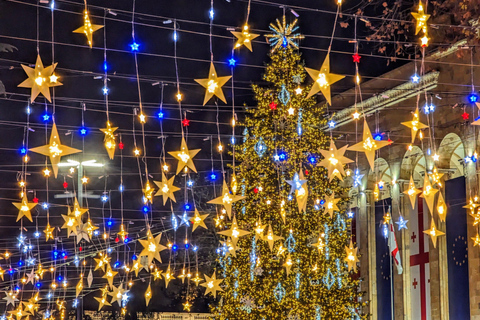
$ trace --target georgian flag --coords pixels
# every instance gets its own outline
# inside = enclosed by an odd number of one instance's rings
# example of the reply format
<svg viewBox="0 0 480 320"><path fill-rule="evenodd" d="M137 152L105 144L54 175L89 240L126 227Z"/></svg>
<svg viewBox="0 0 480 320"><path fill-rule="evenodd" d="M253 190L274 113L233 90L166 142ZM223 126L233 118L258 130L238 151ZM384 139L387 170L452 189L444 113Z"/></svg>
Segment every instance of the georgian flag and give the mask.
<svg viewBox="0 0 480 320"><path fill-rule="evenodd" d="M397 268L398 274L402 274L403 272L403 267L402 267L400 255L399 250L395 236L393 223L390 222L389 227L388 245L390 252L391 256L393 257L393 261L394 261Z"/></svg>

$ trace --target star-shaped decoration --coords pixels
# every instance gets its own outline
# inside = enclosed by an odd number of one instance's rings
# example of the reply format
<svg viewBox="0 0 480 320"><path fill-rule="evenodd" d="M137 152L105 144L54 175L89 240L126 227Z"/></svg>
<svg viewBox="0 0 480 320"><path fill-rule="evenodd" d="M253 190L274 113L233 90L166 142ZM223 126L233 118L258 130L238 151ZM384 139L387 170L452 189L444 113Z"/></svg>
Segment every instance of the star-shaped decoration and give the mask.
<svg viewBox="0 0 480 320"><path fill-rule="evenodd" d="M229 257L231 254L235 259L236 257L236 251L239 249L232 242L231 238L227 238L227 240L225 241L220 241L221 247L225 256L225 259Z"/></svg>
<svg viewBox="0 0 480 320"><path fill-rule="evenodd" d="M218 232L219 234L224 235L231 238L233 243L235 247L236 246L238 239L243 236L250 234L250 232L245 230L239 229L236 218L234 215L230 229L223 231Z"/></svg>
<svg viewBox="0 0 480 320"><path fill-rule="evenodd" d="M320 234L320 236L318 238L317 242L312 244L313 247L316 247L319 253L319 254L323 253L323 250L325 246L325 243L323 239L324 238L324 234Z"/></svg>
<svg viewBox="0 0 480 320"><path fill-rule="evenodd" d="M348 144L339 149L337 149L333 140L333 138L330 143L330 147L329 150L320 150L320 152L324 158L318 165L325 167L328 171L329 180L332 181L334 177L336 177L343 182L343 177L345 174L344 165L354 161L343 156L348 148Z"/></svg>
<svg viewBox="0 0 480 320"><path fill-rule="evenodd" d="M39 279L43 279L43 275L45 271L42 266L40 262L36 271L36 274Z"/></svg>
<svg viewBox="0 0 480 320"><path fill-rule="evenodd" d="M353 58L353 62L356 63L360 63L361 56L357 53L356 53L351 57Z"/></svg>
<svg viewBox="0 0 480 320"><path fill-rule="evenodd" d="M307 94L307 99L320 91L321 91L330 106L331 104L331 85L344 78L344 76L336 74L330 73L330 59L328 54L324 61L320 70L313 69L309 68L305 68L311 78L315 81L308 95Z"/></svg>
<svg viewBox="0 0 480 320"><path fill-rule="evenodd" d="M134 271L137 278L139 273L142 269L143 269L148 272L149 271L148 267L148 263L147 265L142 264L138 259L133 265L132 267L132 271Z"/></svg>
<svg viewBox="0 0 480 320"><path fill-rule="evenodd" d="M305 37L299 33L294 33L298 28L297 23L298 19L294 20L294 22L290 24L287 24L285 15L283 15L282 23L276 18L276 26L273 22L269 25L269 29L274 33L270 34L265 35L265 36L272 47L272 53L281 47L286 48L290 46L295 49L298 49L298 41Z"/></svg>
<svg viewBox="0 0 480 320"><path fill-rule="evenodd" d="M186 118L181 121L183 126L186 127L190 125L190 120L189 120Z"/></svg>
<svg viewBox="0 0 480 320"><path fill-rule="evenodd" d="M358 272L357 271L357 262L359 262L358 258L357 253L358 248L354 248L352 240L351 239L349 247L345 246L346 256L344 260L348 265L348 269L349 273L353 268L354 273Z"/></svg>
<svg viewBox="0 0 480 320"><path fill-rule="evenodd" d="M293 262L291 258L291 254L289 253L288 252L284 265L283 263L283 267L285 267L287 275L288 276L290 274L291 268L293 264Z"/></svg>
<svg viewBox="0 0 480 320"><path fill-rule="evenodd" d="M36 203L31 203L30 201L29 203L27 197L25 192L24 195L21 201L22 202L13 202L12 204L19 209L19 212L16 221L18 222L22 217L26 217L30 222L34 222L33 221L31 214L31 210L38 204Z"/></svg>
<svg viewBox="0 0 480 320"><path fill-rule="evenodd" d="M186 302L182 304L183 306L183 310L189 312L191 311L191 306L193 306L189 303L188 299Z"/></svg>
<svg viewBox="0 0 480 320"><path fill-rule="evenodd" d="M113 279L118 272L112 270L111 266L108 263L105 274L102 277L102 278L107 279L109 286L111 289L113 286Z"/></svg>
<svg viewBox="0 0 480 320"><path fill-rule="evenodd" d="M391 142L382 140L380 141L375 140L372 135L369 127L366 121L364 121L363 136L363 141L360 142L354 145L349 147L348 150L360 152L364 152L366 156L372 170L374 170L374 162L376 150L377 150L392 143Z"/></svg>
<svg viewBox="0 0 480 320"><path fill-rule="evenodd" d="M141 253L140 252L140 257L143 256L147 256L148 258L148 264L151 264L154 259L159 261L160 263L162 262L160 254L160 252L168 248L160 244L162 233L159 234L155 237L154 238L150 231L147 232L147 240L140 239L138 240L143 247L143 249Z"/></svg>
<svg viewBox="0 0 480 320"><path fill-rule="evenodd" d="M291 187L289 194L291 194L298 190L300 190L302 187L307 181L306 179L300 177L304 175L303 174L302 172L298 173L296 171L292 180L286 180L286 181Z"/></svg>
<svg viewBox="0 0 480 320"><path fill-rule="evenodd" d="M89 237L92 238L93 234L95 230L99 229L99 228L93 225L90 219L88 219L86 225L87 225L86 227L86 231Z"/></svg>
<svg viewBox="0 0 480 320"><path fill-rule="evenodd" d="M306 212L306 207L309 193L307 183L302 171L300 171L298 175L299 181L305 181L299 188L295 190L295 194L297 202L298 212Z"/></svg>
<svg viewBox="0 0 480 320"><path fill-rule="evenodd" d="M477 246L479 246L480 244L480 234L479 236L478 231L476 235L476 236L471 238L474 242L474 247Z"/></svg>
<svg viewBox="0 0 480 320"><path fill-rule="evenodd" d="M87 38L87 42L88 42L90 48L92 48L93 44L92 40L93 34L94 32L99 30L99 29L103 28L103 25L99 25L93 24L90 21L89 13L86 9L84 12L84 25L81 27L73 31L73 33L84 33Z"/></svg>
<svg viewBox="0 0 480 320"><path fill-rule="evenodd" d="M82 274L76 286L76 298L78 298L78 297L82 291L84 286L83 274Z"/></svg>
<svg viewBox="0 0 480 320"><path fill-rule="evenodd" d="M24 317L29 315L28 314L27 312L23 310L23 305L21 302L17 307L16 309L7 312L12 316L15 316L16 320L20 320Z"/></svg>
<svg viewBox="0 0 480 320"><path fill-rule="evenodd" d="M88 221L87 223L83 223L81 219L78 219L78 225L76 229L77 234L76 235L76 241L78 245L81 241L83 239L87 242L89 243L91 239L90 238L88 230L89 226L88 225Z"/></svg>
<svg viewBox="0 0 480 320"><path fill-rule="evenodd" d="M53 235L53 231L56 229L53 227L52 228L48 222L47 225L45 229L43 231L46 237L46 241L48 241L50 239L54 239Z"/></svg>
<svg viewBox="0 0 480 320"><path fill-rule="evenodd" d="M33 152L41 154L49 157L53 170L55 178L57 178L58 172L58 165L60 162L62 156L66 156L72 154L81 152L81 150L66 146L61 144L60 138L57 129L55 122L52 127L49 143L50 144L30 149Z"/></svg>
<svg viewBox="0 0 480 320"><path fill-rule="evenodd" d="M15 302L18 301L18 300L14 292L10 291L11 292L3 292L7 295L2 299L5 300L6 300L6 306L7 308L9 304L13 304L11 305L15 306Z"/></svg>
<svg viewBox="0 0 480 320"><path fill-rule="evenodd" d="M439 195L437 201L437 212L439 217L441 221L446 222L447 208L442 192L439 192Z"/></svg>
<svg viewBox="0 0 480 320"><path fill-rule="evenodd" d="M98 312L99 311L103 308L104 305L108 306L112 306L111 305L107 300L107 295L103 295L100 297L95 297L93 298L99 302Z"/></svg>
<svg viewBox="0 0 480 320"><path fill-rule="evenodd" d="M176 202L175 195L174 197L174 192L178 191L181 189L173 185L175 177L176 176L174 176L169 179L168 180L163 172L162 173L162 180L161 182L157 181L153 181L157 186L159 189L155 195L156 196L163 196L163 204L165 205L168 199L170 199L174 202Z"/></svg>
<svg viewBox="0 0 480 320"><path fill-rule="evenodd" d="M339 198L335 198L335 194L333 192L332 195L328 196L325 196L324 211L325 215L326 214L328 213L330 216L330 218L333 218L334 211L339 211L339 208L337 204L341 199Z"/></svg>
<svg viewBox="0 0 480 320"><path fill-rule="evenodd" d="M428 20L430 17L430 15L425 13L424 5L420 2L418 10L418 12L411 12L412 16L416 19L416 28L415 35L417 35L422 29L425 33L426 31L426 24Z"/></svg>
<svg viewBox="0 0 480 320"><path fill-rule="evenodd" d="M246 23L243 27L242 32L232 31L231 32L237 39L237 40L234 46L235 49L239 48L243 45L247 48L252 52L253 51L252 44L252 40L253 40L259 36L259 34L253 34L249 32L249 27Z"/></svg>
<svg viewBox="0 0 480 320"><path fill-rule="evenodd" d="M267 242L271 251L273 251L273 249L275 241L284 239L282 236L278 236L273 233L273 230L271 224L269 224L267 233L263 238L263 240Z"/></svg>
<svg viewBox="0 0 480 320"><path fill-rule="evenodd" d="M121 283L118 287L112 286L112 292L109 292L108 295L110 295L112 297L111 302L112 304L116 302L120 308L121 306L122 308L122 299L124 295L125 294L129 291L125 289L123 289L123 283Z"/></svg>
<svg viewBox="0 0 480 320"><path fill-rule="evenodd" d="M412 121L404 122L400 123L403 125L411 129L411 143L413 144L415 140L418 131L424 129L428 128L428 126L420 122L419 117L419 112L418 107L417 107L413 115L413 117Z"/></svg>
<svg viewBox="0 0 480 320"><path fill-rule="evenodd" d="M176 175L180 173L184 167L187 167L191 169L195 172L197 172L195 166L193 162L193 158L200 150L201 149L189 150L188 150L185 139L183 138L182 137L181 147L179 151L176 151L168 152L169 154L179 161L178 163Z"/></svg>
<svg viewBox="0 0 480 320"><path fill-rule="evenodd" d="M75 217L71 212L69 207L67 216L62 214L62 217L65 221L61 229L67 229L67 237L70 237L72 234L77 235L77 228L79 220L79 218Z"/></svg>
<svg viewBox="0 0 480 320"><path fill-rule="evenodd" d="M140 46L138 43L134 42L131 45L130 43L131 51L136 52L140 51L139 50L139 46Z"/></svg>
<svg viewBox="0 0 480 320"><path fill-rule="evenodd" d="M234 67L236 65L236 61L232 56L232 58L228 60L230 66Z"/></svg>
<svg viewBox="0 0 480 320"><path fill-rule="evenodd" d="M190 221L193 223L192 232L196 230L197 227L201 227L207 229L207 225L206 227L204 220L208 217L208 214L200 215L197 209L195 208L194 212L194 216L190 218Z"/></svg>
<svg viewBox="0 0 480 320"><path fill-rule="evenodd" d="M122 241L126 241L125 240L127 237L128 233L126 232L123 224L120 225L120 231L116 234L121 237Z"/></svg>
<svg viewBox="0 0 480 320"><path fill-rule="evenodd" d="M300 95L303 91L303 89L299 87L298 86L295 90L296 95Z"/></svg>
<svg viewBox="0 0 480 320"><path fill-rule="evenodd" d="M468 120L470 116L469 113L465 112L462 114L463 121L464 119L465 121Z"/></svg>
<svg viewBox="0 0 480 320"><path fill-rule="evenodd" d="M101 269L105 272L106 265L107 266L109 266L111 258L107 255L102 253L100 253L101 258L94 258L96 265L94 271Z"/></svg>
<svg viewBox="0 0 480 320"><path fill-rule="evenodd" d="M40 301L39 294L38 292L30 298L27 302L22 302L22 303L24 307L24 311L33 315L34 315L36 311L37 313L40 306L38 303L39 299Z"/></svg>
<svg viewBox="0 0 480 320"><path fill-rule="evenodd" d="M219 285L223 282L223 278L218 280L217 281L215 271L212 276L213 277L210 277L206 275L204 275L205 279L205 283L201 283L200 285L206 288L205 295L207 295L210 293L216 298L217 291L223 291L223 289Z"/></svg>
<svg viewBox="0 0 480 320"><path fill-rule="evenodd" d="M231 193L226 182L224 181L223 180L222 195L214 199L207 202L207 203L212 204L216 204L223 205L226 211L229 218L231 218L232 207L233 203L243 199L245 198L245 196L235 195Z"/></svg>
<svg viewBox="0 0 480 320"><path fill-rule="evenodd" d="M434 205L435 197L436 194L439 190L432 187L430 180L427 173L425 173L423 189L423 191L420 197L424 198L427 204L429 211L433 214Z"/></svg>
<svg viewBox="0 0 480 320"><path fill-rule="evenodd" d="M35 280L35 272L33 268L32 268L31 272L29 274L25 274L27 275L27 280L25 284L32 283L32 285L34 284Z"/></svg>
<svg viewBox="0 0 480 320"><path fill-rule="evenodd" d="M462 207L468 210L469 208L471 214L475 214L476 208L479 207L478 199L477 195L469 200L469 203Z"/></svg>
<svg viewBox="0 0 480 320"><path fill-rule="evenodd" d="M473 226L474 226L478 225L480 222L480 214L478 213L476 213L472 212L474 213L469 213L474 219L473 224L472 222Z"/></svg>
<svg viewBox="0 0 480 320"><path fill-rule="evenodd" d="M426 34L425 36L421 38L421 46L424 47L428 47L428 43L430 39Z"/></svg>
<svg viewBox="0 0 480 320"><path fill-rule="evenodd" d="M171 271L171 269L170 264L169 264L166 271L163 275L165 282L165 287L167 288L171 280L175 279L174 275Z"/></svg>
<svg viewBox="0 0 480 320"><path fill-rule="evenodd" d="M231 77L231 76L218 77L212 61L211 63L208 78L204 79L194 79L194 81L203 86L206 90L205 96L203 104L204 105L214 96L216 96L226 104L226 100L223 92L222 87Z"/></svg>
<svg viewBox="0 0 480 320"><path fill-rule="evenodd" d="M383 218L383 222L384 224L389 225L391 223L392 219L392 217L390 212L389 210L384 214Z"/></svg>
<svg viewBox="0 0 480 320"><path fill-rule="evenodd" d="M273 101L269 104L270 109L272 110L276 110L278 105L278 104Z"/></svg>
<svg viewBox="0 0 480 320"><path fill-rule="evenodd" d="M39 55L38 54L34 69L26 65L21 65L28 77L29 78L22 82L18 87L31 88L31 95L30 99L33 104L36 98L40 93L51 103L51 98L49 88L62 85L58 80L58 77L54 76L54 71L57 65L57 63L54 64L45 68Z"/></svg>
<svg viewBox="0 0 480 320"><path fill-rule="evenodd" d="M262 224L261 218L259 216L258 222L257 220L255 228L254 230L256 234L257 235L261 238L263 238L263 235L265 230L267 226L267 224Z"/></svg>
<svg viewBox="0 0 480 320"><path fill-rule="evenodd" d="M439 231L436 227L433 217L432 217L431 221L431 225L430 229L423 231L423 232L431 237L434 247L435 249L436 247L437 241L437 237L444 235L445 235L445 233L441 231Z"/></svg>
<svg viewBox="0 0 480 320"><path fill-rule="evenodd" d="M145 184L145 188L143 189L143 193L146 200L147 198L147 201L152 202L153 193L155 192L154 188L152 188L149 181L147 180Z"/></svg>
<svg viewBox="0 0 480 320"><path fill-rule="evenodd" d="M398 229L399 231L403 229L407 230L408 229L407 224L409 220L405 220L403 217L403 216L400 215L398 222L394 222L398 225Z"/></svg>
<svg viewBox="0 0 480 320"><path fill-rule="evenodd" d="M188 276L187 271L185 268L182 268L180 275L177 276L177 278L181 279L182 283L183 284L184 284L185 278L189 277Z"/></svg>
<svg viewBox="0 0 480 320"><path fill-rule="evenodd" d="M200 277L198 272L196 272L196 274L194 278L192 278L192 280L196 285L197 287L199 284L202 280Z"/></svg>
<svg viewBox="0 0 480 320"><path fill-rule="evenodd" d="M413 175L412 177L411 175L408 189L402 192L406 195L408 195L412 208L413 209L414 209L416 204L417 194L421 193L421 190L417 189L415 185L415 183L413 179Z"/></svg>
<svg viewBox="0 0 480 320"><path fill-rule="evenodd" d="M104 145L108 154L111 161L114 157L116 145L116 142L114 132L119 128L117 127L112 127L109 121L106 124L106 128L99 129L105 134L104 141Z"/></svg>
<svg viewBox="0 0 480 320"><path fill-rule="evenodd" d="M154 277L154 281L158 280L162 278L162 273L164 272L160 269L155 268L154 272L152 273Z"/></svg>

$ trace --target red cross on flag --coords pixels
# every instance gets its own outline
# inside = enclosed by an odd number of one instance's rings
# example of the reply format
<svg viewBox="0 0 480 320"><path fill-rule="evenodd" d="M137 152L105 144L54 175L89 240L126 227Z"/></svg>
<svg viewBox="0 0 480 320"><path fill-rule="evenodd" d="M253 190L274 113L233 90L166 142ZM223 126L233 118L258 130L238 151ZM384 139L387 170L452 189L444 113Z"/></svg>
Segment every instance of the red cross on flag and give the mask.
<svg viewBox="0 0 480 320"><path fill-rule="evenodd" d="M398 274L402 274L403 272L403 268L401 263L401 259L399 250L395 235L395 230L392 222L390 221L389 227L388 244L389 250L392 257L392 259L396 266Z"/></svg>

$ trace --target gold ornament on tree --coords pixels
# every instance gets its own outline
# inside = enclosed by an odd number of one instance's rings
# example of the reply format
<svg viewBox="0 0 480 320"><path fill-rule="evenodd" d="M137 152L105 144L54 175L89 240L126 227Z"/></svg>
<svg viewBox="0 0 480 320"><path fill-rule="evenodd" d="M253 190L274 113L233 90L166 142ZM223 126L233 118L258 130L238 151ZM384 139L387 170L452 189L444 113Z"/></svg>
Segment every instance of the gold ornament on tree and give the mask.
<svg viewBox="0 0 480 320"><path fill-rule="evenodd" d="M196 230L197 227L201 227L205 229L207 229L207 225L206 227L204 220L208 217L208 214L202 215L201 216L196 208L195 208L194 213L194 215L190 220L193 224L192 228L192 232Z"/></svg>
<svg viewBox="0 0 480 320"><path fill-rule="evenodd" d="M233 245L236 246L238 239L243 236L250 234L250 232L245 230L239 229L236 218L234 215L230 229L223 231L218 232L219 234L224 235L231 238L232 240Z"/></svg>
<svg viewBox="0 0 480 320"><path fill-rule="evenodd" d="M49 88L62 85L63 84L58 81L58 77L54 73L57 63L54 64L45 68L44 67L40 55L38 55L34 68L22 64L22 68L23 68L28 77L25 81L18 85L18 87L31 88L31 94L30 99L33 104L36 98L40 93L51 103L51 99L50 92Z"/></svg>
<svg viewBox="0 0 480 320"><path fill-rule="evenodd" d="M359 262L358 258L357 253L358 248L354 248L352 240L351 239L349 247L345 246L346 256L344 261L347 262L348 266L348 271L349 271L353 270L356 274L357 270L357 262Z"/></svg>
<svg viewBox="0 0 480 320"><path fill-rule="evenodd" d="M285 15L284 14L281 22L276 18L276 26L273 22L269 25L269 29L274 33L265 35L269 43L272 47L272 53L282 47L286 48L290 46L295 49L298 49L298 41L305 37L299 33L294 33L298 28L297 23L298 19L294 20L294 22L290 24L287 24Z"/></svg>
<svg viewBox="0 0 480 320"><path fill-rule="evenodd" d="M335 194L333 192L332 195L328 196L325 196L324 211L325 215L326 214L328 213L330 216L330 218L333 218L334 211L339 211L338 202L342 199L338 198L335 198Z"/></svg>
<svg viewBox="0 0 480 320"><path fill-rule="evenodd" d="M193 80L202 86L206 89L205 97L203 104L204 106L213 96L217 96L222 102L227 103L223 92L222 87L231 77L231 76L218 77L214 66L212 61L211 63L208 78L204 79L195 79Z"/></svg>

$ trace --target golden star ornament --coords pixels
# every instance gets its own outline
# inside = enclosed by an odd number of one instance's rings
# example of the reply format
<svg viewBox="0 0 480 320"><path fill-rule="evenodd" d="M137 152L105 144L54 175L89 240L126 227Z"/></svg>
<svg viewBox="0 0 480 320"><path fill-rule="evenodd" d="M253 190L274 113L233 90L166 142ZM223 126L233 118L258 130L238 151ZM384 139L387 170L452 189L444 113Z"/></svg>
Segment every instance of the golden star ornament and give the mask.
<svg viewBox="0 0 480 320"><path fill-rule="evenodd" d="M364 121L363 136L363 140L355 145L348 147L348 150L360 152L364 152L366 156L372 170L374 170L374 163L376 150L377 150L388 145L392 142L382 140L378 141L374 139L372 135L369 127L366 121Z"/></svg>
<svg viewBox="0 0 480 320"><path fill-rule="evenodd" d="M76 286L76 297L77 299L79 295L82 291L84 286L83 281L83 276L82 274Z"/></svg>
<svg viewBox="0 0 480 320"><path fill-rule="evenodd" d="M320 150L320 152L325 158L317 165L325 167L328 171L329 180L332 181L334 177L336 177L343 182L343 176L345 176L344 165L354 161L344 156L344 155L348 147L348 144L339 149L337 149L333 140L333 138L330 142L330 146L329 150Z"/></svg>
<svg viewBox="0 0 480 320"><path fill-rule="evenodd" d="M124 284L122 282L118 287L112 286L112 292L109 292L108 295L110 295L112 297L111 302L112 304L116 302L120 308L122 305L122 299L124 295L129 290L123 289Z"/></svg>
<svg viewBox="0 0 480 320"><path fill-rule="evenodd" d="M29 203L27 197L25 192L24 195L21 201L22 202L14 202L12 203L19 211L16 221L18 222L22 217L26 217L30 222L34 222L33 221L31 214L31 210L38 204L36 203L30 202Z"/></svg>
<svg viewBox="0 0 480 320"><path fill-rule="evenodd" d="M293 264L292 257L291 259L291 255L289 252L288 254L284 264L282 265L285 267L287 276L290 274L291 268Z"/></svg>
<svg viewBox="0 0 480 320"><path fill-rule="evenodd" d="M105 274L102 277L102 278L107 279L110 289L111 288L113 287L113 280L116 274L118 274L118 272L112 270L111 266L108 263Z"/></svg>
<svg viewBox="0 0 480 320"><path fill-rule="evenodd" d="M243 199L245 198L245 196L235 195L232 194L229 189L228 186L224 180L222 190L222 195L214 199L207 202L207 203L212 204L216 204L223 205L226 211L229 218L231 218L232 206L233 203Z"/></svg>
<svg viewBox="0 0 480 320"><path fill-rule="evenodd" d="M434 205L435 197L436 194L439 190L432 187L427 173L425 173L423 189L423 191L420 197L424 198L427 204L429 211L433 214Z"/></svg>
<svg viewBox="0 0 480 320"><path fill-rule="evenodd" d="M346 256L344 260L348 265L348 271L349 271L353 270L356 274L357 270L357 262L359 262L358 258L357 253L358 248L354 248L352 240L351 239L349 247L345 246Z"/></svg>
<svg viewBox="0 0 480 320"><path fill-rule="evenodd" d="M174 193L175 192L180 190L181 189L173 185L175 177L176 176L174 176L169 179L168 180L163 172L162 173L162 181L154 181L154 182L157 186L159 189L155 195L156 196L163 196L163 204L165 205L168 199L170 199L174 202L176 202L175 196Z"/></svg>
<svg viewBox="0 0 480 320"><path fill-rule="evenodd" d="M90 21L89 13L86 9L84 12L84 25L81 27L73 31L73 33L84 33L87 38L87 42L88 42L90 48L92 48L93 44L92 40L93 36L93 33L104 27L103 25L99 25L93 24Z"/></svg>
<svg viewBox="0 0 480 320"><path fill-rule="evenodd" d="M420 190L416 188L413 176L411 176L410 179L409 185L407 191L406 189L403 193L408 196L412 207L412 209L414 209L416 204L417 195L422 192Z"/></svg>
<svg viewBox="0 0 480 320"><path fill-rule="evenodd" d="M419 117L419 112L418 107L417 107L413 115L413 117L412 121L404 122L400 123L403 125L411 129L411 143L413 144L415 140L417 134L419 130L425 129L429 127L428 126L420 122Z"/></svg>
<svg viewBox="0 0 480 320"><path fill-rule="evenodd" d="M273 233L273 230L271 224L269 224L267 233L263 238L263 240L267 242L271 251L273 251L273 249L275 241L284 239L282 236L278 236Z"/></svg>
<svg viewBox="0 0 480 320"><path fill-rule="evenodd" d="M50 226L50 225L48 222L47 225L45 229L43 231L46 237L46 241L49 241L49 239L54 239L53 234L53 232L55 228Z"/></svg>
<svg viewBox="0 0 480 320"><path fill-rule="evenodd" d="M426 34L427 30L427 26L426 24L429 18L430 18L430 14L426 14L425 11L424 6L420 1L418 9L418 12L411 12L412 16L416 19L416 28L415 35L417 35L422 29Z"/></svg>
<svg viewBox="0 0 480 320"><path fill-rule="evenodd" d="M61 157L76 153L82 152L81 150L66 146L67 145L62 145L60 139L57 128L54 122L52 129L50 137L49 144L31 149L30 151L44 155L49 157L53 170L55 178L57 178L58 172L58 165L61 161Z"/></svg>
<svg viewBox="0 0 480 320"><path fill-rule="evenodd" d="M332 195L328 196L325 197L324 212L326 215L327 213L331 216L329 217L332 218L334 213L334 211L339 211L338 202L342 199L338 198L335 198L335 194L333 192Z"/></svg>
<svg viewBox="0 0 480 320"><path fill-rule="evenodd" d="M176 174L179 174L182 170L185 167L189 168L195 172L197 172L195 166L193 162L193 158L200 150L201 149L188 150L186 142L184 138L182 138L181 147L179 151L175 151L169 152L168 153L180 162L178 162L177 170Z"/></svg>
<svg viewBox="0 0 480 320"><path fill-rule="evenodd" d="M218 232L219 234L224 235L231 238L233 244L235 247L237 243L239 238L246 235L250 234L250 232L245 230L239 229L236 218L234 215L230 229L223 231Z"/></svg>
<svg viewBox="0 0 480 320"><path fill-rule="evenodd" d="M223 282L223 278L218 280L217 281L215 271L212 276L213 277L210 277L206 275L204 275L205 279L205 283L201 283L200 285L206 288L205 295L207 295L210 293L216 298L217 291L223 291L223 289L219 285Z"/></svg>
<svg viewBox="0 0 480 320"><path fill-rule="evenodd" d="M243 45L247 48L252 52L253 51L252 44L252 40L253 40L259 36L259 34L254 34L249 32L249 27L246 23L242 28L242 32L232 31L231 32L237 39L237 40L234 46L235 49L239 48Z"/></svg>
<svg viewBox="0 0 480 320"><path fill-rule="evenodd" d="M217 96L222 102L227 103L223 92L222 87L231 77L231 76L218 77L214 66L212 61L211 63L208 78L204 79L195 79L193 80L202 86L206 89L205 97L203 104L204 106L213 96Z"/></svg>
<svg viewBox="0 0 480 320"><path fill-rule="evenodd" d="M166 271L163 275L165 282L165 287L167 288L171 280L175 279L175 277L173 273L171 272L171 268L170 264L169 264Z"/></svg>
<svg viewBox="0 0 480 320"><path fill-rule="evenodd" d="M139 256L141 257L143 256L147 256L148 258L148 264L151 264L154 259L159 261L160 263L162 262L160 254L160 252L167 249L168 248L160 244L162 233L159 234L155 237L154 238L150 231L148 231L147 236L147 240L139 239L140 244L143 246L143 249Z"/></svg>
<svg viewBox="0 0 480 320"><path fill-rule="evenodd" d="M108 154L110 159L113 160L115 152L116 144L116 142L114 132L119 128L117 127L112 127L109 121L106 124L106 128L99 129L105 134L104 141L104 145Z"/></svg>
<svg viewBox="0 0 480 320"><path fill-rule="evenodd" d="M445 233L441 231L439 231L436 227L433 217L432 217L431 221L431 225L430 229L423 231L423 232L431 237L434 247L435 249L436 247L437 241L437 237L445 235Z"/></svg>
<svg viewBox="0 0 480 320"><path fill-rule="evenodd" d="M330 73L330 59L328 54L324 61L320 70L313 69L309 68L305 68L311 78L315 81L308 95L307 94L307 99L320 91L321 91L330 106L331 104L331 85L335 83L344 78L344 76L336 74Z"/></svg>
<svg viewBox="0 0 480 320"><path fill-rule="evenodd" d="M62 85L63 84L58 81L58 77L54 73L57 63L54 64L45 68L44 67L40 55L38 55L34 68L22 64L22 68L23 68L28 77L25 81L18 85L18 87L31 88L31 94L30 99L33 104L36 98L40 93L51 103L51 99L50 92L49 88Z"/></svg>
<svg viewBox="0 0 480 320"><path fill-rule="evenodd" d="M148 306L150 301L152 297L151 283L149 283L148 287L145 293L145 296L146 306Z"/></svg>
<svg viewBox="0 0 480 320"><path fill-rule="evenodd" d="M106 295L102 295L102 297L95 297L93 298L99 302L98 312L99 311L103 308L104 305L108 306L112 306L111 305L107 300L107 295L105 294Z"/></svg>
<svg viewBox="0 0 480 320"><path fill-rule="evenodd" d="M437 201L437 212L440 219L440 221L446 222L447 208L442 192L439 192L439 195Z"/></svg>
<svg viewBox="0 0 480 320"><path fill-rule="evenodd" d="M192 232L196 230L197 227L201 227L205 229L207 229L207 227L204 221L208 216L208 214L200 215L200 214L196 208L195 208L194 212L194 216L189 220L193 223L192 230Z"/></svg>

